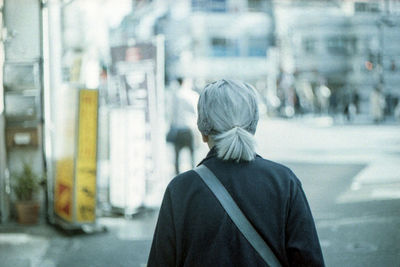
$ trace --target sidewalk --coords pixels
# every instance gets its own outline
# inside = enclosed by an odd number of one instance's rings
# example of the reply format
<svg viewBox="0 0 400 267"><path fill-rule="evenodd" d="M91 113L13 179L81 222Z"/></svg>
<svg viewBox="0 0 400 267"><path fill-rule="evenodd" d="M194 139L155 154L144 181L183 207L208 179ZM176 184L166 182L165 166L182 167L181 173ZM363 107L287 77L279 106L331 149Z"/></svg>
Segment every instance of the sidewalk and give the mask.
<svg viewBox="0 0 400 267"><path fill-rule="evenodd" d="M50 239L58 235L57 231L53 228L43 223L43 222L33 226L23 226L13 222L5 225L0 225L0 258L1 266L8 267L53 266L51 265L44 265L43 258L50 245Z"/></svg>
<svg viewBox="0 0 400 267"><path fill-rule="evenodd" d="M150 211L139 215L131 219L126 219L123 217L105 217L99 218L97 223L102 226L106 227L107 232L97 232L89 234L81 233L73 233L64 232L42 222L33 226L23 226L16 223L11 223L0 226L0 266L5 267L67 267L72 266L76 267L103 266L145 266L154 230L157 217L157 211Z"/></svg>

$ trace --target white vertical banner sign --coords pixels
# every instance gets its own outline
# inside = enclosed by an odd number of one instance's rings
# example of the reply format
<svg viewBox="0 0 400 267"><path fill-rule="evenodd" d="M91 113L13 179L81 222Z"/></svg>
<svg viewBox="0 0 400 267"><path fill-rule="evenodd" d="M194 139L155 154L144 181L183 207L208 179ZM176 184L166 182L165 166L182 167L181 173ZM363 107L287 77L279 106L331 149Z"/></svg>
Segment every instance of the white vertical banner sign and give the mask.
<svg viewBox="0 0 400 267"><path fill-rule="evenodd" d="M111 109L110 112L110 151L110 201L114 207L119 207L123 208L125 205L125 180L126 172L124 167L125 161L125 150L124 141L126 136L125 131L122 131L121 126L124 122L123 109Z"/></svg>
<svg viewBox="0 0 400 267"><path fill-rule="evenodd" d="M145 128L140 126L145 125L145 115L143 111L139 109L116 108L111 110L110 119L110 185L110 200L112 205L117 208L126 209L127 214L132 212L143 204L143 200L145 196L145 169L143 168L146 154L145 143Z"/></svg>
<svg viewBox="0 0 400 267"><path fill-rule="evenodd" d="M163 194L166 187L171 178L166 175L166 163L171 160L166 158L166 135L167 129L165 115L165 90L164 86L165 74L164 67L165 69L165 49L164 45L165 41L164 36L160 35L156 38L157 44L156 85L155 83L157 113L155 118L157 122L154 128L156 143L155 141L156 146L154 147L155 173L156 180L150 182L153 186L153 193L148 195L147 201L149 206L157 206L161 203Z"/></svg>

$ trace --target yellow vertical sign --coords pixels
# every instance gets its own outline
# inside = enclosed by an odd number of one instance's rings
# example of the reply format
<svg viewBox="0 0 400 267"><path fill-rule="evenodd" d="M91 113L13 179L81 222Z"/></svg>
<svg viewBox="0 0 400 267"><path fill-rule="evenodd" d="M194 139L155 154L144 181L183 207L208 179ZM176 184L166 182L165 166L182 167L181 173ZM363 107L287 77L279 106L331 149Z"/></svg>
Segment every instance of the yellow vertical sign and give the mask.
<svg viewBox="0 0 400 267"><path fill-rule="evenodd" d="M75 181L76 183L76 216L77 222L94 222L96 210L96 192L97 148L97 138L98 94L98 90L81 89L79 96L78 146L77 148L76 171Z"/></svg>

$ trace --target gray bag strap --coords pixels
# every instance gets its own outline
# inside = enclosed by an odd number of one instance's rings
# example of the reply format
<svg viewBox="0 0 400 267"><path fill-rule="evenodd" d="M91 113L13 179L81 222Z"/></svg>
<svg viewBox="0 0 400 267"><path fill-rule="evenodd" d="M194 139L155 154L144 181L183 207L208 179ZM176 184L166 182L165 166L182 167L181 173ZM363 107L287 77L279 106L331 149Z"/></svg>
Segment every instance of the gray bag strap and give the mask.
<svg viewBox="0 0 400 267"><path fill-rule="evenodd" d="M229 193L226 189L213 173L205 165L201 165L193 169L202 179L214 194L221 204L234 223L240 231L253 247L270 267L277 267L281 266L278 260L270 248L257 232L234 201Z"/></svg>

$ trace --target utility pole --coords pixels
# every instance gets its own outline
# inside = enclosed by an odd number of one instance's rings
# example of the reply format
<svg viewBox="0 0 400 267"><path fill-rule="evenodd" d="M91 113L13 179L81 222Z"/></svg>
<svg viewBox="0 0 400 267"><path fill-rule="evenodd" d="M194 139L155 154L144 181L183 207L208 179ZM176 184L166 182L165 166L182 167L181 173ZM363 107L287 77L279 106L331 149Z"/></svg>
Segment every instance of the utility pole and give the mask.
<svg viewBox="0 0 400 267"><path fill-rule="evenodd" d="M52 127L54 127L53 108L52 103L55 103L55 95L54 91L58 89L62 86L61 61L62 49L61 16L61 12L63 4L62 0L47 0L42 9L44 16L42 23L44 32L43 37L44 63L44 102L44 146L46 166L47 182L47 218L48 222L53 223L55 222L54 213L54 177L55 177L53 148L54 140Z"/></svg>
<svg viewBox="0 0 400 267"><path fill-rule="evenodd" d="M380 44L379 50L378 59L377 59L379 67L378 69L379 73L379 85L382 90L384 90L385 81L384 68L385 43L385 26L391 27L395 26L394 22L390 19L390 9L389 0L383 0L384 2L384 6L379 19L378 18L377 24L379 32L379 46Z"/></svg>

